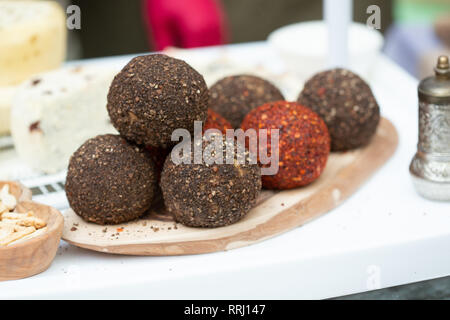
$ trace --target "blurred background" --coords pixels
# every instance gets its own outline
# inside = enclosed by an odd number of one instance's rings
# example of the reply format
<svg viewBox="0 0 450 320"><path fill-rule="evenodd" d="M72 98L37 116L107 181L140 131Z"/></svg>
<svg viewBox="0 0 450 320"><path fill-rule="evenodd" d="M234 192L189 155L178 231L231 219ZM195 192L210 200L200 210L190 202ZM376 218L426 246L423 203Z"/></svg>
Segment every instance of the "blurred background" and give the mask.
<svg viewBox="0 0 450 320"><path fill-rule="evenodd" d="M182 45L184 40L189 47L189 39L175 39L183 33L186 38L192 37L194 32L200 32L209 35L216 33L220 35L213 37L204 37L197 46L226 43L235 43L265 40L270 32L282 26L296 22L322 19L322 1L298 0L252 0L248 1L232 0L109 0L107 7L103 1L73 0L72 3L79 6L83 15L82 20L82 28L79 33L82 47L82 57L93 57L141 52L158 49L163 49L164 45L158 43L164 40L160 36L161 28L172 34L173 44ZM386 29L392 22L391 0L359 0L354 3L354 19L361 22L365 22L367 18L366 9L371 3L379 5L383 13L382 31ZM158 19L160 23L148 23L151 18ZM184 25L185 31L177 30L177 25ZM152 33L155 27L157 34L156 40Z"/></svg>
<svg viewBox="0 0 450 320"><path fill-rule="evenodd" d="M253 0L249 1L235 0L124 0L97 1L81 0L59 0L65 7L71 3L78 5L82 13L82 29L70 32L69 41L68 59L77 59L126 54L160 50L170 46L185 48L265 40L270 32L282 26L297 22L322 19L322 1L298 0ZM369 5L378 5L381 10L381 31L385 36L384 52L416 78L421 78L429 74L438 52L445 50L450 46L450 0L359 0L354 2L353 17L355 21L365 23L368 16L366 10Z"/></svg>

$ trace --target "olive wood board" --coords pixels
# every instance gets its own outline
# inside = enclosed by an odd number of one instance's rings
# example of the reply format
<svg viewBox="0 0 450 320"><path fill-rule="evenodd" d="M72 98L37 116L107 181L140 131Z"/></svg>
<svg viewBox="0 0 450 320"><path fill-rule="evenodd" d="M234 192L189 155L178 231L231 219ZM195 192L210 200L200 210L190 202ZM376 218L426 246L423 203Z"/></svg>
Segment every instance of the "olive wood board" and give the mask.
<svg viewBox="0 0 450 320"><path fill-rule="evenodd" d="M0 181L0 189L7 183L10 187L10 193L14 195L18 202L14 212L24 212L33 211L37 217L44 220L47 224L45 230L32 238L19 240L10 245L0 247L0 281L21 279L35 275L44 271L50 266L56 254L60 241L63 229L64 220L62 214L57 210L51 207L30 201L32 197L31 190L16 182Z"/></svg>
<svg viewBox="0 0 450 320"><path fill-rule="evenodd" d="M351 195L394 154L398 141L398 136L395 128L389 120L382 118L376 133L369 145L357 150L341 153L331 153L324 171L320 178L306 187L276 192L267 190L263 191L256 206L241 220L233 225L217 228L190 228L174 222L171 217L161 212L152 212L141 219L124 224L103 226L85 222L70 209L64 212L65 224L63 239L76 246L96 251L115 254L155 256L197 254L227 250L245 246L262 241L300 226L320 216L336 207Z"/></svg>

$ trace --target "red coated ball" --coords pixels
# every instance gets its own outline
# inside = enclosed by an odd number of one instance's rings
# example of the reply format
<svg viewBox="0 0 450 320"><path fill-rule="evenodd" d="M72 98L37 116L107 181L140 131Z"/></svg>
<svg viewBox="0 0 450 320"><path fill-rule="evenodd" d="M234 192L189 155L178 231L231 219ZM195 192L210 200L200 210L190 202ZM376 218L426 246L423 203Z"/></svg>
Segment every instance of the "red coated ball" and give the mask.
<svg viewBox="0 0 450 320"><path fill-rule="evenodd" d="M320 176L324 169L330 152L330 138L326 124L317 114L308 108L297 103L284 101L278 101L265 104L251 111L245 118L242 124L242 128L246 130L251 128L256 130L259 136L259 129L267 129L267 146L259 145L259 152L265 152L270 158L271 154L271 129L279 129L279 169L277 174L273 175L262 175L263 187L270 189L289 189L307 185L315 180ZM269 167L271 164L267 164L262 167Z"/></svg>
<svg viewBox="0 0 450 320"><path fill-rule="evenodd" d="M232 129L232 127L230 123L223 117L222 116L211 109L208 109L207 118L203 126L203 132L204 132L209 129L216 129L220 130L223 134L226 134L226 130L228 129Z"/></svg>

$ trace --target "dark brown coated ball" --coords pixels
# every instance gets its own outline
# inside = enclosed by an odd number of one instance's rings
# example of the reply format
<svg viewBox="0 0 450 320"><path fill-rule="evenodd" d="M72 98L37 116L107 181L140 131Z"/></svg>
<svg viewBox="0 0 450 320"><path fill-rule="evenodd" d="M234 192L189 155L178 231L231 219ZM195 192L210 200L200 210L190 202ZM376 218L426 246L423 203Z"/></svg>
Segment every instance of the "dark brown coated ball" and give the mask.
<svg viewBox="0 0 450 320"><path fill-rule="evenodd" d="M112 82L108 95L107 107L112 123L122 136L135 143L149 146L167 148L174 144L171 140L171 135L174 130L180 128L187 129L192 134L194 130L194 121L205 121L209 100L209 92L203 77L184 61L159 54L134 57L116 76Z"/></svg>
<svg viewBox="0 0 450 320"><path fill-rule="evenodd" d="M243 157L247 160L244 164L213 164L209 165L204 161L199 164L175 164L169 155L166 160L161 179L161 185L166 209L174 216L175 220L187 226L196 227L219 227L233 224L246 215L255 204L261 189L261 172L258 164L250 164L248 150ZM225 160L226 141L220 134L214 137L223 141L223 155ZM204 152L208 144L203 140L203 146L198 145ZM193 159L193 147L189 159Z"/></svg>
<svg viewBox="0 0 450 320"><path fill-rule="evenodd" d="M71 157L67 175L65 189L71 208L86 221L101 224L118 224L138 218L150 208L154 194L156 184L155 167L148 153L143 149L131 144L118 135L100 135L85 142Z"/></svg>
<svg viewBox="0 0 450 320"><path fill-rule="evenodd" d="M361 147L367 145L375 133L380 119L380 109L370 88L366 82L357 75L348 70L338 68L322 72L317 74L307 81L303 89L298 98L299 103L310 108L322 117L328 127L331 139L331 151L344 151Z"/></svg>
<svg viewBox="0 0 450 320"><path fill-rule="evenodd" d="M272 155L271 135L273 129L279 129L278 154L278 172L274 175L266 175L262 176L263 187L270 189L289 189L308 185L317 179L324 171L330 151L330 139L326 124L319 116L308 108L293 102L278 101L263 105L251 111L245 118L242 124L242 130L255 129L260 136L260 129L267 129L267 144L258 144L259 154ZM262 166L269 167L270 163Z"/></svg>
<svg viewBox="0 0 450 320"><path fill-rule="evenodd" d="M284 100L282 93L271 83L259 77L248 75L238 75L224 78L213 85L210 89L211 100L210 105L212 109L227 119L234 128L239 128L244 117L253 109L261 105L266 103L280 100Z"/></svg>

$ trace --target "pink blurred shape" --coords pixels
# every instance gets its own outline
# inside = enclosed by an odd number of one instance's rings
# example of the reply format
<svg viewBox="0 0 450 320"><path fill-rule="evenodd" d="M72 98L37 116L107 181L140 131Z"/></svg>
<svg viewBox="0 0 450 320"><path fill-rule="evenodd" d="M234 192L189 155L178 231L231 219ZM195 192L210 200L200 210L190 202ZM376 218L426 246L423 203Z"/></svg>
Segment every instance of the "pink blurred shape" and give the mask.
<svg viewBox="0 0 450 320"><path fill-rule="evenodd" d="M219 0L143 0L143 6L144 18L147 24L149 40L155 50L159 51L170 46L182 48L189 48L216 45L225 44L228 40L228 29L224 10Z"/></svg>

